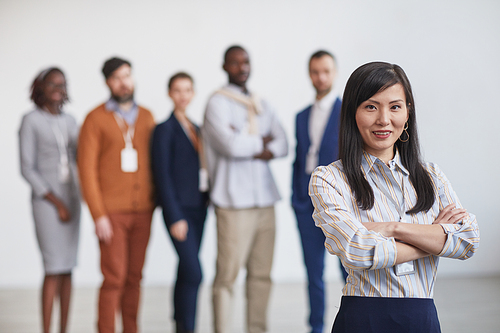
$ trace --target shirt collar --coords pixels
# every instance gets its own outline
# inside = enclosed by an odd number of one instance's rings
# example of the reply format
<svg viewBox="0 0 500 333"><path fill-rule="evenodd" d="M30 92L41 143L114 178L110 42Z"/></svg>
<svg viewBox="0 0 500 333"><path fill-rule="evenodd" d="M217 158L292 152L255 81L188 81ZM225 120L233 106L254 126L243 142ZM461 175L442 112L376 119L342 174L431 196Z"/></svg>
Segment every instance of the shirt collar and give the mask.
<svg viewBox="0 0 500 333"><path fill-rule="evenodd" d="M134 100L133 103L132 109L127 112L122 110L121 110L117 101L111 97L105 104L105 106L106 110L110 111L114 111L119 113L121 114L123 113L134 112L136 111L138 107Z"/></svg>
<svg viewBox="0 0 500 333"><path fill-rule="evenodd" d="M361 163L363 171L367 175L373 168L375 164L387 165L383 161L376 157L370 154L363 150L363 157ZM408 171L403 165L401 161L400 155L397 149L395 155L393 159L389 161L389 168L392 169L397 168L402 171L405 175L409 175Z"/></svg>
<svg viewBox="0 0 500 333"><path fill-rule="evenodd" d="M236 92L243 95L250 95L250 94L247 88L246 92L245 94L245 89L240 86L237 85L232 83L228 83L226 86L226 89L228 89L234 92Z"/></svg>

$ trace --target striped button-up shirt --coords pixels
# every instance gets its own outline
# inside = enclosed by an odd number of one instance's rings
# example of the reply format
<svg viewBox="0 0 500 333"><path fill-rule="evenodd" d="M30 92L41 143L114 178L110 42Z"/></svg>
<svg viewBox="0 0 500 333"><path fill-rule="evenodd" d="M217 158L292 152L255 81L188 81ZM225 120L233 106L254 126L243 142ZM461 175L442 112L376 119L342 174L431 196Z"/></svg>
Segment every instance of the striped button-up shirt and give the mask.
<svg viewBox="0 0 500 333"><path fill-rule="evenodd" d="M358 206L347 180L341 161L337 161L327 166L317 168L311 176L309 191L315 209L313 215L316 225L321 228L326 237L325 246L329 252L339 257L349 274L343 293L347 296L432 298L439 257L447 257L465 260L472 256L479 245L479 231L475 216L469 213L465 219L455 224L441 224L447 236L443 249L437 256L432 255L413 261L415 272L411 274L396 275L395 264L397 255L396 240L392 237L385 237L381 233L369 230L363 226L362 222L387 222L404 220L408 223L421 224L432 224L442 209L451 203L455 203L457 208L462 208L459 200L446 177L436 164L427 163L423 166L430 176L435 192L435 202L429 211L400 217L395 203L404 203L404 213L412 208L417 200L415 189L410 181L408 172L401 163L398 152L387 165L379 159L365 152L362 159L362 170L374 193L374 207L369 210L361 210ZM391 196L392 201L385 196L384 192ZM382 192L377 186L385 187Z"/></svg>

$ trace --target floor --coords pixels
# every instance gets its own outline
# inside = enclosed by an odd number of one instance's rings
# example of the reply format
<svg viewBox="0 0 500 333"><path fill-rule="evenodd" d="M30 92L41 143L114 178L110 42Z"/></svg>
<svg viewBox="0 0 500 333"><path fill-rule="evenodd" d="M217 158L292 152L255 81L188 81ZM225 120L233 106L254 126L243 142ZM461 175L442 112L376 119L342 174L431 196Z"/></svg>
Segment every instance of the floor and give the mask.
<svg viewBox="0 0 500 333"><path fill-rule="evenodd" d="M500 332L500 277L471 279L438 279L436 283L435 300L438 310L443 333L477 332L481 333ZM269 313L269 332L282 333L307 333L305 284L278 284L274 286ZM33 333L40 332L39 303L39 294L37 290L22 290L0 289L0 333ZM171 317L171 287L146 287L144 291L142 303L141 323L142 333L174 332ZM74 290L69 333L85 333L94 332L97 290L93 288L79 288ZM210 287L205 285L200 292L197 333L212 333L211 322ZM328 304L325 333L329 332L336 312L341 293L341 283L328 283ZM234 333L244 333L244 316L243 287L237 287L233 316ZM53 321L57 322L56 313ZM53 332L57 332L54 326Z"/></svg>

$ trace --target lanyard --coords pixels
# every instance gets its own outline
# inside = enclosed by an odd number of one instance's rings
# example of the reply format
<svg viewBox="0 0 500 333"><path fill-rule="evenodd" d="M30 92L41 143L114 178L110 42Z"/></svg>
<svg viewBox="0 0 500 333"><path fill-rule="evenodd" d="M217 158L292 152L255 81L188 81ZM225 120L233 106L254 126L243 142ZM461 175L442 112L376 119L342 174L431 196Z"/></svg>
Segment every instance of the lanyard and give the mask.
<svg viewBox="0 0 500 333"><path fill-rule="evenodd" d="M60 157L60 163L64 165L68 165L68 160L67 143L61 128L64 124L64 131L68 133L66 125L64 121L61 123L57 117L54 122L51 121L45 111L41 111L49 124L56 139L57 144Z"/></svg>
<svg viewBox="0 0 500 333"><path fill-rule="evenodd" d="M132 141L134 136L135 130L135 125L129 125L127 130L126 127L125 122L122 116L117 112L113 111L113 116L114 114L115 119L119 126L122 132L123 137L125 142L126 148L133 148L133 144Z"/></svg>
<svg viewBox="0 0 500 333"><path fill-rule="evenodd" d="M376 185L388 200L394 205L400 216L400 222L406 222L405 215L406 217L405 206L405 202L404 198L405 192L404 180L403 175L401 180L402 198L402 203L400 204L396 201L382 185L378 178L374 176L373 172L370 172L370 176Z"/></svg>

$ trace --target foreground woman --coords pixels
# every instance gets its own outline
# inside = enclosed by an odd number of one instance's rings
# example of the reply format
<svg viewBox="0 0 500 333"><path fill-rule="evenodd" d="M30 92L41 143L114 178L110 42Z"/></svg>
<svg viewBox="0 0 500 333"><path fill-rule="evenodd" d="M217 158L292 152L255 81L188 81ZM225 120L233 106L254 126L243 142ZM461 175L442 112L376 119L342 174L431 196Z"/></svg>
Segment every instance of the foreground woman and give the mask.
<svg viewBox="0 0 500 333"><path fill-rule="evenodd" d="M439 257L467 259L473 256L479 244L479 230L475 217L464 209L446 177L436 164L421 162L416 126L415 105L410 84L404 72L399 66L380 62L364 64L353 72L346 85L341 112L339 147L339 160L325 167L317 168L310 180L310 193L315 209L313 217L317 226L322 229L326 237L325 247L340 258L349 275L344 289L340 308L334 323L332 332L421 332L429 333L440 332L440 325L432 298Z"/></svg>
<svg viewBox="0 0 500 333"><path fill-rule="evenodd" d="M70 115L63 112L62 107L68 101L65 76L60 69L52 67L41 72L34 81L31 88L31 99L35 105L35 109L24 116L19 133L20 143L21 172L32 188L32 205L37 239L42 255L45 274L42 290L42 307L43 329L45 333L50 332L50 322L54 300L58 297L60 305L60 333L66 332L71 292L71 271L76 265L79 234L80 210L80 199L75 161L78 131L75 119Z"/></svg>

